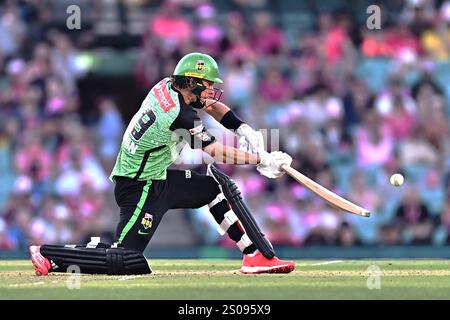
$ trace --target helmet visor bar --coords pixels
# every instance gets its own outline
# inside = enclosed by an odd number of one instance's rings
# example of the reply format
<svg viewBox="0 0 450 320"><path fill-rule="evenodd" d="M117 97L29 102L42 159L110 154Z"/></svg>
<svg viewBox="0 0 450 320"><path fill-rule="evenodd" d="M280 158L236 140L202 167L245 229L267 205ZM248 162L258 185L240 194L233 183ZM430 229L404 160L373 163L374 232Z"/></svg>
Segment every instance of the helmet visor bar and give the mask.
<svg viewBox="0 0 450 320"><path fill-rule="evenodd" d="M211 105L220 100L222 93L223 95L223 90L216 88L214 88L210 89L208 88L204 91L208 93L208 99L213 100L213 102L208 105L205 105L205 107L211 106Z"/></svg>

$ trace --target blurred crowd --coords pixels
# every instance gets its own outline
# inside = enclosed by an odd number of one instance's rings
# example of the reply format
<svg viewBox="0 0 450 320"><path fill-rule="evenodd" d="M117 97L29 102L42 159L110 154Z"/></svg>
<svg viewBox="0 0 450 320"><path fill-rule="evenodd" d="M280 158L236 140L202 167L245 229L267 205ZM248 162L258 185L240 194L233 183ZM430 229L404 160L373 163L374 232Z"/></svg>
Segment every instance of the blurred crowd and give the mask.
<svg viewBox="0 0 450 320"><path fill-rule="evenodd" d="M372 217L367 219L337 211L287 176L276 180L264 179L252 166L220 166L236 181L261 228L274 244L299 246L314 245L450 245L450 81L450 1L405 0L393 17L383 14L381 29L372 30L344 10L310 12L312 27L288 26L269 10L269 0L232 0L233 10L222 12L210 1L181 1L165 1L153 11L143 35L134 75L141 90L147 90L163 77L170 75L180 57L189 52L209 53L218 61L224 83L222 100L252 126L259 129L279 129L279 147L294 158L293 166L312 179L372 212ZM125 125L113 97L100 97L96 104L99 117L88 126L80 120L80 103L76 80L85 76L77 61L77 47L63 31L51 30L30 40L26 16L16 4L0 9L0 229L0 249L19 249L31 242L79 242L100 232L112 231L119 210L110 205L112 185L107 178L112 167ZM220 237L207 208L184 212L201 244L235 246L225 237ZM405 176L405 185L396 188L389 184L389 176L398 172ZM218 127L210 118L204 117L207 127ZM267 140L270 150L275 138ZM198 165L196 169L204 171L205 165Z"/></svg>
<svg viewBox="0 0 450 320"><path fill-rule="evenodd" d="M0 8L0 216L0 249L23 249L30 243L70 243L81 241L109 227L111 218L114 214L105 203L108 191L111 187L108 177L111 164L114 160L123 130L123 121L112 97L99 97L97 105L100 116L94 127L83 126L79 112L79 93L77 89L77 79L83 76L83 70L80 66L78 51L69 37L56 29L49 29L39 33L31 21L34 1L26 5L21 1L9 1Z"/></svg>

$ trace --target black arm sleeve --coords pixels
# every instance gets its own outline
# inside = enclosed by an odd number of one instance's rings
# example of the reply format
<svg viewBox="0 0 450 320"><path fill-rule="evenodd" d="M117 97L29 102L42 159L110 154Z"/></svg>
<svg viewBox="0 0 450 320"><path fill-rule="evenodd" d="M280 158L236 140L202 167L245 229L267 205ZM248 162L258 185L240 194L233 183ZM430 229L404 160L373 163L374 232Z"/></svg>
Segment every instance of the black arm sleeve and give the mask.
<svg viewBox="0 0 450 320"><path fill-rule="evenodd" d="M201 120L195 110L192 109L192 107L186 105L182 105L178 116L172 124L170 130L174 131L178 136L183 138L190 146L193 149L202 149L206 147L216 141L215 137L210 134L205 128Z"/></svg>
<svg viewBox="0 0 450 320"><path fill-rule="evenodd" d="M240 125L244 123L242 120L237 117L235 113L231 110L230 110L226 113L225 113L220 122L225 128L232 130L237 130L240 126Z"/></svg>

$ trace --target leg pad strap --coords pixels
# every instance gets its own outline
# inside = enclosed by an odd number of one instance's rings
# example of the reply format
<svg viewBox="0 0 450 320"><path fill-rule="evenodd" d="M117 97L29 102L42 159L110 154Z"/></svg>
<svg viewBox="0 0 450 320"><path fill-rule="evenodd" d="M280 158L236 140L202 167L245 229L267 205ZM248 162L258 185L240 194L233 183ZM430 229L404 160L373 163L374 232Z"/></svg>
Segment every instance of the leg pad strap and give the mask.
<svg viewBox="0 0 450 320"><path fill-rule="evenodd" d="M238 221L238 218L235 213L231 210L230 210L224 214L224 219L220 224L217 229L218 233L223 236L234 223Z"/></svg>

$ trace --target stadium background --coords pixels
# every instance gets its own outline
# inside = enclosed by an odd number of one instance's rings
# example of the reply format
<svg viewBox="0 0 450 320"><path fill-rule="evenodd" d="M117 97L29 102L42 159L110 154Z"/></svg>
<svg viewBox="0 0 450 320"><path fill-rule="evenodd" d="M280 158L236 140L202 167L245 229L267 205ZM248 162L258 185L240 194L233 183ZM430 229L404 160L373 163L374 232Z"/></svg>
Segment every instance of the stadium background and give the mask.
<svg viewBox="0 0 450 320"><path fill-rule="evenodd" d="M196 51L209 53L218 60L225 91L223 101L256 128L280 128L280 147L296 159L292 165L313 179L373 212L370 220L338 212L287 177L274 181L263 178L251 167L222 166L239 185L258 222L274 244L288 256L297 257L419 256L448 257L450 241L450 141L449 126L450 104L450 1L365 1L324 0L298 1L237 0L224 1L79 0L1 1L0 19L0 257L24 257L28 244L88 242L90 236L100 236L111 240L119 216L108 178L124 129L152 85L172 72L177 61L185 53ZM167 213L146 254L163 257L206 256L240 256L234 244L219 236L207 208ZM381 30L368 30L366 8L372 4L381 6ZM66 25L68 5L77 4L81 10L81 30L69 30ZM393 188L387 181L393 172L403 172L407 182L400 188ZM187 161L199 155L188 150L182 156ZM196 165L194 170L205 171L205 165ZM218 126L204 117L208 127Z"/></svg>

